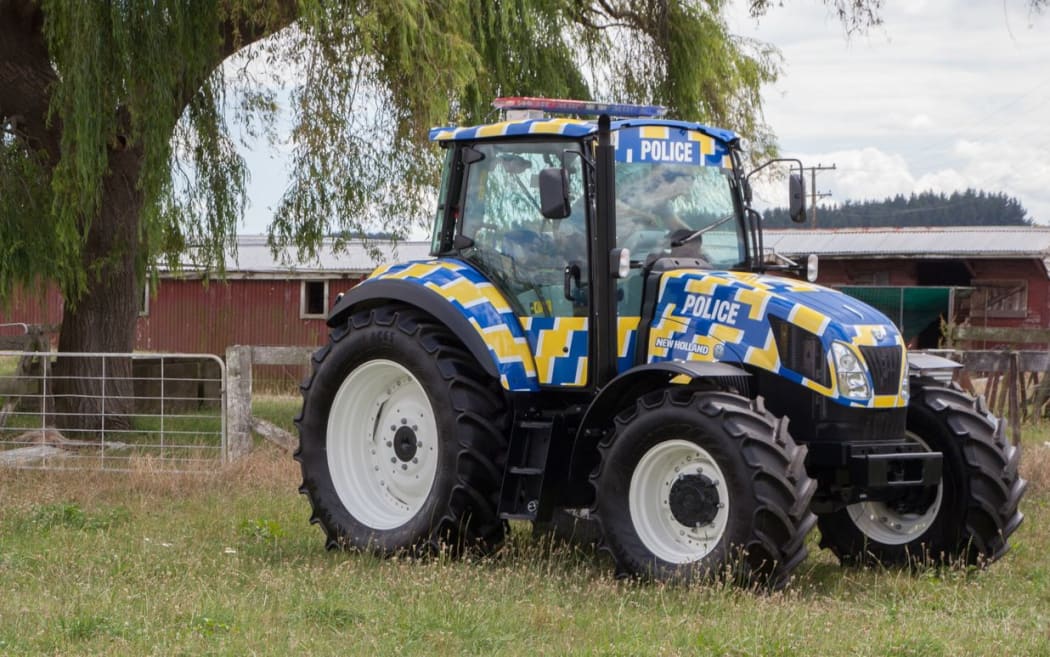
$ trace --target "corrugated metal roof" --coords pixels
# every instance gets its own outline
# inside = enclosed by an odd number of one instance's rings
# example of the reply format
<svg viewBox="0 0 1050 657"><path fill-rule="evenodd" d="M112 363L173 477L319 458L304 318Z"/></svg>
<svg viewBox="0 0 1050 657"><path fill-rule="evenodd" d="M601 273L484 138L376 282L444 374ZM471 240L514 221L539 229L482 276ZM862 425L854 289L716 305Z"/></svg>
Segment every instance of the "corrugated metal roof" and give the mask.
<svg viewBox="0 0 1050 657"><path fill-rule="evenodd" d="M323 274L327 277L346 275L366 275L379 265L428 258L431 245L429 241L401 241L395 244L384 241L376 241L371 244L378 252L378 259L359 241L348 242L343 249L336 252L334 239L326 239L318 250L316 259L300 260L294 248L281 250L275 257L267 243L265 236L243 235L238 237L236 257L227 256L225 264L228 278L257 277L290 277L301 278ZM192 268L186 266L183 277L193 277Z"/></svg>
<svg viewBox="0 0 1050 657"><path fill-rule="evenodd" d="M1050 227L949 227L810 229L767 230L764 234L764 247L785 255L804 255L813 253L823 257L852 256L888 257L893 256L920 256L936 258L959 257L975 258L1012 256L1041 258L1050 256Z"/></svg>

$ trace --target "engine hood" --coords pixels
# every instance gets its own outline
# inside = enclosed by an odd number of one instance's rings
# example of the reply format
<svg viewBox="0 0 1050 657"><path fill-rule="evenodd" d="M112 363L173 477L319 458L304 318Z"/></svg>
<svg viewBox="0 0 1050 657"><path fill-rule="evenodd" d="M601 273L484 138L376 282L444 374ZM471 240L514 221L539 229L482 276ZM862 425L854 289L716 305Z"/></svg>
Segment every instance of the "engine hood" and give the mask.
<svg viewBox="0 0 1050 657"><path fill-rule="evenodd" d="M849 406L896 407L906 405L904 341L896 327L884 314L860 301L829 288L791 279L751 273L683 269L664 272L649 336L648 361L698 359L737 362L768 370ZM846 343L865 366L874 389L882 392L865 401L850 400L838 389L831 352L833 342ZM800 341L807 353L800 354ZM800 366L803 360L811 366Z"/></svg>

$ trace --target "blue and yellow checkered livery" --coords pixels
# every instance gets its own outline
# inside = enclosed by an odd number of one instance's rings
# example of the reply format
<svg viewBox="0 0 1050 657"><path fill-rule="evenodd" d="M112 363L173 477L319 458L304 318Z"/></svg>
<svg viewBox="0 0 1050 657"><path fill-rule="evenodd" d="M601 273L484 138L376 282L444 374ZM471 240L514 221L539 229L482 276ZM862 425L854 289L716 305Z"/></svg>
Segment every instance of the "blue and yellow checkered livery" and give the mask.
<svg viewBox="0 0 1050 657"><path fill-rule="evenodd" d="M645 157L640 140L690 141L698 143L696 153L705 159L691 163L723 166L728 160L727 144L738 137L732 131L691 122L645 118L613 121L610 126L616 147L616 160L627 162L644 161ZM597 122L593 121L563 118L537 118L506 121L492 124L464 127L439 127L430 129L429 140L439 142L466 141L531 136L560 136L568 138L581 138L596 134L598 130Z"/></svg>
<svg viewBox="0 0 1050 657"><path fill-rule="evenodd" d="M397 279L406 280L429 289L445 299L465 316L484 341L497 367L503 388L515 391L536 391L539 384L536 366L525 332L509 304L498 289L477 270L462 261L445 259L404 263L379 267L362 285L367 285L369 281Z"/></svg>
<svg viewBox="0 0 1050 657"><path fill-rule="evenodd" d="M502 294L475 268L460 260L438 259L384 266L377 269L363 284L378 280L408 280L429 289L445 299L466 317L486 345L499 373L502 386L509 391L536 391L541 386L581 387L587 385L588 346L587 317L518 317ZM636 317L620 319L621 352L620 357L621 369L627 369L633 361L638 322Z"/></svg>
<svg viewBox="0 0 1050 657"><path fill-rule="evenodd" d="M870 307L840 293L818 285L748 273L681 270L665 273L662 279L645 358L649 362L677 360L699 360L738 363L770 371L844 405L856 407L893 408L906 406L904 348L898 349L900 379L890 394L876 394L863 402L849 398L839 390L834 370L824 381L795 370L781 361L775 328L776 321L794 326L819 338L825 364L834 367L829 352L834 341L849 345L861 363L866 361L862 347L903 347L902 337L889 319ZM541 386L580 387L587 385L588 349L588 323L585 317L518 317L501 293L476 269L460 260L438 259L381 267L368 280L406 279L434 291L462 313L484 341L497 368L502 386L509 391L538 391ZM618 318L618 365L621 372L636 364L640 319L635 315Z"/></svg>
<svg viewBox="0 0 1050 657"><path fill-rule="evenodd" d="M902 337L890 320L878 311L837 291L809 283L754 274L724 271L710 272L683 269L664 274L649 340L648 361L681 360L703 360L741 363L770 371L846 406L881 408L905 407L907 400L904 378L907 371ZM865 348L900 347L888 352L901 361L891 369L898 373L892 394L876 394L864 401L848 398L838 387L836 373L832 370L829 377L808 376L782 363L775 328L777 324L796 327L818 338L827 367L834 368L830 352L833 341L847 345L861 363L866 362Z"/></svg>

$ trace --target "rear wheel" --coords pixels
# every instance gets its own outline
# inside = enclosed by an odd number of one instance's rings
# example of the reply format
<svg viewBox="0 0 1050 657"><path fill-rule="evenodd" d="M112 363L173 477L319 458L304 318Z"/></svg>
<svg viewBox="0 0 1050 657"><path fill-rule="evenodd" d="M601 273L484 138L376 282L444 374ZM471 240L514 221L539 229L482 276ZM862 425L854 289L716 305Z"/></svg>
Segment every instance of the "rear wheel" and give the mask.
<svg viewBox="0 0 1050 657"><path fill-rule="evenodd" d="M616 418L614 430L600 446L601 462L592 479L596 492L596 513L602 525L604 541L622 573L668 580L684 580L728 574L742 582L762 581L776 587L784 585L807 554L804 538L816 521L808 506L816 485L804 471L805 448L796 445L787 432L785 422L776 420L759 404L730 393L681 389L671 389L649 394Z"/></svg>
<svg viewBox="0 0 1050 657"><path fill-rule="evenodd" d="M300 447L296 454L304 477L301 491L309 497L314 511L311 520L324 527L328 547L351 547L389 554L401 551L420 553L446 548L476 547L488 552L503 543L504 525L495 514L505 449L507 415L499 385L486 375L451 333L418 310L404 307L384 307L352 314L346 327L333 331L330 343L314 355L314 372L304 387L303 411L297 421L300 431Z"/></svg>
<svg viewBox="0 0 1050 657"><path fill-rule="evenodd" d="M1005 441L1002 424L990 415L979 401L959 389L931 386L915 387L908 410L908 436L928 449L943 453L943 476L938 485L893 502L862 502L820 517L821 546L832 550L843 564L892 564L938 562L987 563L997 559L1008 551L1007 539L1024 519L1017 506L1027 484L1018 474L1020 451Z"/></svg>

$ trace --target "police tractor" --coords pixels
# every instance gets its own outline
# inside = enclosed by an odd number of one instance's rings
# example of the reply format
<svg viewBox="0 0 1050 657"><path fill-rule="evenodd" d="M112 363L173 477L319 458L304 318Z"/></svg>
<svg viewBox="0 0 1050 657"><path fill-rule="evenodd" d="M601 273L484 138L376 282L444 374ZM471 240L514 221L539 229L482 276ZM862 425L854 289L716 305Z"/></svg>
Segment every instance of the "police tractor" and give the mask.
<svg viewBox="0 0 1050 657"><path fill-rule="evenodd" d="M718 576L782 586L807 555L806 535L817 525L823 546L845 563L989 562L1003 555L1022 518L1017 505L1027 484L1018 474L1019 450L1004 439L1003 424L978 400L951 384L954 362L924 354L909 354L895 325L875 308L815 283L815 257L802 264L767 258L748 179L738 136L727 130L666 118L661 107L528 98L501 98L494 103L506 120L486 125L432 129L431 137L445 152L429 259L382 265L335 304L328 319L331 340L315 354L299 418L302 487L331 548L361 549L384 555L498 550L512 520L548 525L577 517L594 528L622 574L670 581ZM806 209L800 162L789 178L790 215L801 222Z"/></svg>

